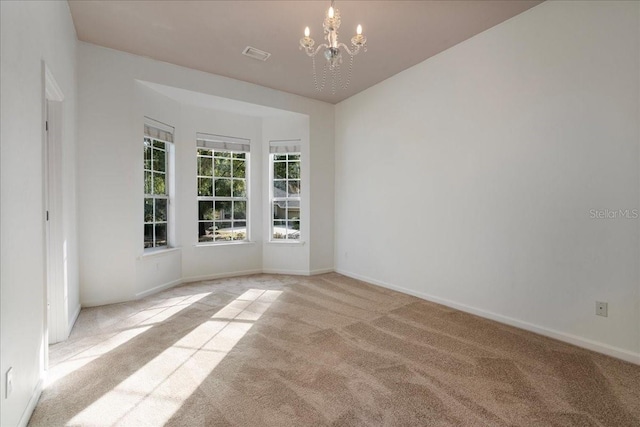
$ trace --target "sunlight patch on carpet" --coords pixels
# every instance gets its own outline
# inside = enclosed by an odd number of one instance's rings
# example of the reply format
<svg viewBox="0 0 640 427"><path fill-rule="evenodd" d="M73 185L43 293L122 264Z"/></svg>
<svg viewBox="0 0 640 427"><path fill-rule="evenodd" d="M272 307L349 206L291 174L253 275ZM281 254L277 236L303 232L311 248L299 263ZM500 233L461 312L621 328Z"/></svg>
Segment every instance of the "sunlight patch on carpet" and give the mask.
<svg viewBox="0 0 640 427"><path fill-rule="evenodd" d="M210 292L181 297L175 301L171 301L172 305L166 300L161 308L155 307L151 307L140 311L131 317L127 323L133 326L128 329L105 338L97 344L91 345L85 349L57 363L48 370L45 387L49 387L64 377L117 348L150 329L153 325L163 321L183 310L198 301L210 295Z"/></svg>
<svg viewBox="0 0 640 427"><path fill-rule="evenodd" d="M278 297L282 291L251 289L214 314L209 320L201 324L123 381L119 385L86 408L69 421L67 425L164 425L171 417L251 328L253 325Z"/></svg>

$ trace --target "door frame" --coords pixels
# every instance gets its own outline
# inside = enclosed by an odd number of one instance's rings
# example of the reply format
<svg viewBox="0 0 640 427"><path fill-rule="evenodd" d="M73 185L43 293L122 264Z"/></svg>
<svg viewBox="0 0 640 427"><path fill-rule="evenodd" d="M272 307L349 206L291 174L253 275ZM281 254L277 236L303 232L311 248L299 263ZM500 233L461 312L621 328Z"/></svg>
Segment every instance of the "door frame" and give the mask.
<svg viewBox="0 0 640 427"><path fill-rule="evenodd" d="M43 62L43 116L43 192L45 231L45 295L44 332L45 348L50 344L64 340L68 337L67 325L68 309L68 304L66 296L66 283L65 260L66 245L63 238L63 232L62 213L63 209L62 188L62 110L64 95L47 64ZM48 363L48 355L45 354L45 370Z"/></svg>

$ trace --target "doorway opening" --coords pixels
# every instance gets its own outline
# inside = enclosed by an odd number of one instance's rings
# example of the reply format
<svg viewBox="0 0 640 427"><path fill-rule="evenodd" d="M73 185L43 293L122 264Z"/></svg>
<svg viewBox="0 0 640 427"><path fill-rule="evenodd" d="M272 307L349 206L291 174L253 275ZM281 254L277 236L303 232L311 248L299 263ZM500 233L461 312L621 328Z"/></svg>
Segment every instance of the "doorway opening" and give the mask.
<svg viewBox="0 0 640 427"><path fill-rule="evenodd" d="M44 96L43 101L43 187L45 244L44 248L45 264L45 284L44 347L48 349L48 345L67 339L67 320L68 305L66 296L65 247L63 233L62 213L63 209L62 190L62 107L64 100L64 96L47 65L43 63ZM48 351L44 353L44 369L48 368Z"/></svg>

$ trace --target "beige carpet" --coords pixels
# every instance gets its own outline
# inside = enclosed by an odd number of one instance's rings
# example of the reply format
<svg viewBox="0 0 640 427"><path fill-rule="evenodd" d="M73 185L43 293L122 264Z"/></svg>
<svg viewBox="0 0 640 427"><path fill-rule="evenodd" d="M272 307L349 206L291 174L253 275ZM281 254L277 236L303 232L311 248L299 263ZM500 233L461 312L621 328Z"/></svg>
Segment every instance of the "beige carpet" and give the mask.
<svg viewBox="0 0 640 427"><path fill-rule="evenodd" d="M49 381L30 422L30 426L98 425L247 426L452 426L640 426L640 367L415 298L331 273L313 277L259 275L187 284L138 301L82 310L70 340L51 347Z"/></svg>

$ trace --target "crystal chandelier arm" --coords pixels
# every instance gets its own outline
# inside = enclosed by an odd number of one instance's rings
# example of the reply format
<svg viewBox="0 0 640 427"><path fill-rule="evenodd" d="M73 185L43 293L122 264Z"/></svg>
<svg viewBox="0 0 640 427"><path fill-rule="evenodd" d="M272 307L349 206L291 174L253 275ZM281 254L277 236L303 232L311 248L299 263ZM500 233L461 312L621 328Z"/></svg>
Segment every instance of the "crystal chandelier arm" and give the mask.
<svg viewBox="0 0 640 427"><path fill-rule="evenodd" d="M316 55L320 50L324 48L325 49L329 47L327 44L324 43L319 45L314 50L313 47L305 47L304 49L306 54L310 57L312 57Z"/></svg>
<svg viewBox="0 0 640 427"><path fill-rule="evenodd" d="M360 51L361 45L357 45L353 46L353 50L351 50L348 46L343 43L339 43L338 46L339 47L344 49L350 56L354 56L358 54Z"/></svg>

